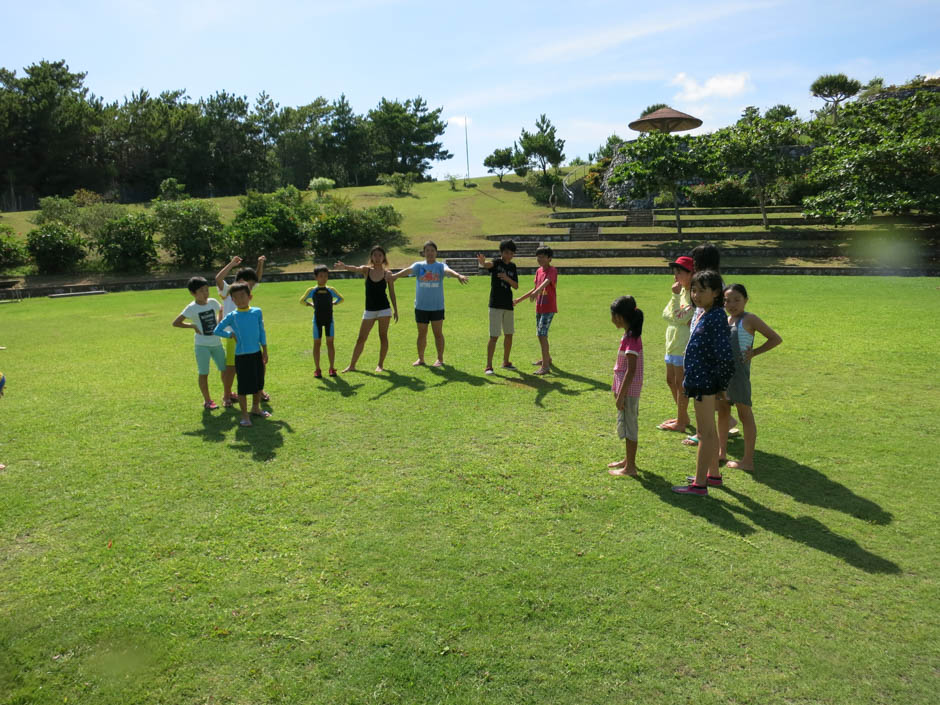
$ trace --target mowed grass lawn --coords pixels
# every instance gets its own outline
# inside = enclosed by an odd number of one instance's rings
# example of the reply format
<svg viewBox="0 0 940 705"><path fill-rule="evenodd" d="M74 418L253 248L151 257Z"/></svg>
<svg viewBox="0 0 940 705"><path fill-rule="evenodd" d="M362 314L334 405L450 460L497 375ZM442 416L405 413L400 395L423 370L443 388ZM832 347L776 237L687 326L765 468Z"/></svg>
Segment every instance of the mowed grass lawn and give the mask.
<svg viewBox="0 0 940 705"><path fill-rule="evenodd" d="M938 296L936 279L750 277L751 308L782 334L784 344L753 363L754 399L759 431L756 473L726 471L726 486L703 499L670 493L694 467L693 451L654 427L672 412L661 358L668 277L562 277L551 339L558 370L544 380L528 373L537 354L531 304L520 306L513 359L522 372L483 376L489 279L447 280L447 368L414 370L413 279L397 283L402 320L392 327L387 373L374 374L378 340L370 340L357 373L313 379L309 311L298 304L304 284L264 284L253 301L264 309L270 342L271 419L241 430L233 411L202 412L189 333L169 324L190 299L184 290L4 304L0 311L0 367L10 379L0 413L0 600L0 703L936 703L940 660L937 459L937 330L927 313ZM609 321L609 302L623 292L635 295L645 312L646 375L640 410L639 479L611 478L605 463L622 456L609 386L619 333ZM338 363L348 362L363 308L362 279L332 281L348 300L336 310Z"/></svg>

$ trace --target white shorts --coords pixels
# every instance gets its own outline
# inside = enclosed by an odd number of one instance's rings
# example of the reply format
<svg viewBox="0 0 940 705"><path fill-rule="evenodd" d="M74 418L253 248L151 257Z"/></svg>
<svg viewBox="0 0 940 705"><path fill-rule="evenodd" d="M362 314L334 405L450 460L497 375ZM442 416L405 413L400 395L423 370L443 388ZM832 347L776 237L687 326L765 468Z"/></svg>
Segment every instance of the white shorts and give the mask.
<svg viewBox="0 0 940 705"><path fill-rule="evenodd" d="M392 308L387 308L387 309L376 311L365 310L362 317L362 320L371 320L388 317L392 316Z"/></svg>
<svg viewBox="0 0 940 705"><path fill-rule="evenodd" d="M498 337L502 334L509 335L514 335L514 311L512 310L489 308L489 319L490 337Z"/></svg>

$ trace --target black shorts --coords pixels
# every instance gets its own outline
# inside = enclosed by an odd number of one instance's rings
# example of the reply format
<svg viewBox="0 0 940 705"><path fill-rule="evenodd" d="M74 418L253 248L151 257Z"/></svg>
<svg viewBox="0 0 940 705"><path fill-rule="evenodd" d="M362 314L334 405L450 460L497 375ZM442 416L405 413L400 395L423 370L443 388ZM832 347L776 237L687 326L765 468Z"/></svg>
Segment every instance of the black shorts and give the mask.
<svg viewBox="0 0 940 705"><path fill-rule="evenodd" d="M237 392L239 396L259 393L264 388L265 368L261 351L253 353L234 356L237 379Z"/></svg>
<svg viewBox="0 0 940 705"><path fill-rule="evenodd" d="M445 317L445 313L444 309L432 311L429 310L415 309L415 322L421 324L427 324L433 321L442 321Z"/></svg>

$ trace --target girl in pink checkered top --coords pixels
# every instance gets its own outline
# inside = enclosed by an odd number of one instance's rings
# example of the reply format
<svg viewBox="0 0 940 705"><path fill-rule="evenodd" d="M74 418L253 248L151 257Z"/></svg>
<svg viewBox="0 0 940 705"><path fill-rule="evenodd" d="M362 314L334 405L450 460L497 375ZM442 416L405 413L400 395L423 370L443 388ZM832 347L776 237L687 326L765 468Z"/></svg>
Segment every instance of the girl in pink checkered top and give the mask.
<svg viewBox="0 0 940 705"><path fill-rule="evenodd" d="M615 366L612 388L618 413L618 436L625 441L626 450L624 459L608 463L609 473L616 476L626 475L637 476L636 457L638 433L638 416L639 400L643 378L643 354L641 336L644 317L642 310L637 308L635 300L632 296L620 296L611 305L611 321L618 328L624 329Z"/></svg>

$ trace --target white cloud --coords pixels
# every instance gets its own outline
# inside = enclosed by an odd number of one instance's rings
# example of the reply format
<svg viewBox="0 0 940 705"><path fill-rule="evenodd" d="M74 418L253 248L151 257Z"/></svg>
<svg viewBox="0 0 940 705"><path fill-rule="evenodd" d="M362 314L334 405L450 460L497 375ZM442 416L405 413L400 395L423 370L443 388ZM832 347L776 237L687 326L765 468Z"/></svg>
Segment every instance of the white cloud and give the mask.
<svg viewBox="0 0 940 705"><path fill-rule="evenodd" d="M452 125L458 127L472 126L474 121L470 118L463 116L452 116L447 118L447 124L448 126Z"/></svg>
<svg viewBox="0 0 940 705"><path fill-rule="evenodd" d="M932 73L927 73L926 76L927 79L933 79L940 78L940 69L938 69L938 70Z"/></svg>
<svg viewBox="0 0 940 705"><path fill-rule="evenodd" d="M698 102L710 97L731 98L754 89L749 72L743 72L732 74L721 74L710 77L702 84L685 73L680 71L669 84L681 87L681 91L674 96L675 100Z"/></svg>
<svg viewBox="0 0 940 705"><path fill-rule="evenodd" d="M759 2L731 3L714 7L687 10L680 7L667 6L660 17L641 18L606 29L595 28L571 39L551 42L532 50L522 58L522 62L530 64L564 60L572 61L581 60L586 56L592 56L626 43L649 36L671 32L688 27L698 26L737 14L770 8L780 3L775 1Z"/></svg>

